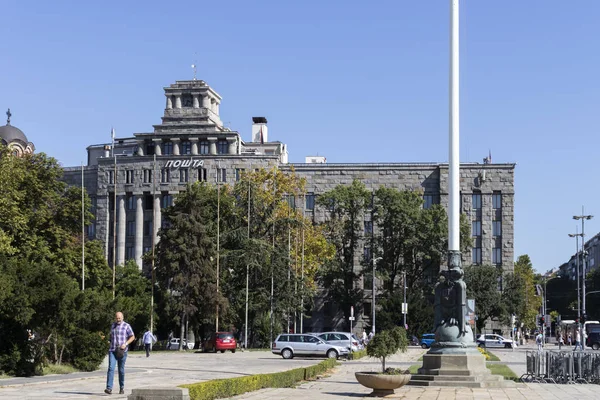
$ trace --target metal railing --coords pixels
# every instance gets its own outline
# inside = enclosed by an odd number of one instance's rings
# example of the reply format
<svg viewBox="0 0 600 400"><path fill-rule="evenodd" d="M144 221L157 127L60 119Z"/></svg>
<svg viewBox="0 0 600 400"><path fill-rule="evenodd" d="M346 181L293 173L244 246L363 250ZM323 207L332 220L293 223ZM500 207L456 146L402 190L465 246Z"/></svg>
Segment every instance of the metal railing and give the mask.
<svg viewBox="0 0 600 400"><path fill-rule="evenodd" d="M584 384L591 383L600 384L600 353L589 351L548 351L544 350L540 351L526 351L526 364L527 372L521 376L520 381L525 382L550 383L573 384L577 383Z"/></svg>

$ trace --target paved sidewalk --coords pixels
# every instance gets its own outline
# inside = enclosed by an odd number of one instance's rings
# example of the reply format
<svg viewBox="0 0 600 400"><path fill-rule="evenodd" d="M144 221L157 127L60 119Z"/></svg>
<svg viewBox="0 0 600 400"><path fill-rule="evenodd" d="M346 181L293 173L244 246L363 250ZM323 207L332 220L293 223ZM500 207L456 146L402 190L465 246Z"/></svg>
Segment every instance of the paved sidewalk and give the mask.
<svg viewBox="0 0 600 400"><path fill-rule="evenodd" d="M435 399L444 400L537 400L594 399L600 398L600 387L596 385L566 385L544 384L526 384L518 383L516 388L431 388L411 386L405 386L396 390L394 395L387 396L387 398L431 400ZM371 390L359 385L353 374L358 371L373 371L381 369L381 364L368 358L359 360L344 362L329 376L315 381L302 384L296 388L276 389L265 389L233 397L236 400L294 400L358 398L367 398ZM524 368L524 363L525 352L516 350L503 352L499 351L495 352L503 361L507 361L512 369L520 376L519 371ZM389 366L406 368L415 363L424 351L410 349L407 353L394 356L390 359Z"/></svg>

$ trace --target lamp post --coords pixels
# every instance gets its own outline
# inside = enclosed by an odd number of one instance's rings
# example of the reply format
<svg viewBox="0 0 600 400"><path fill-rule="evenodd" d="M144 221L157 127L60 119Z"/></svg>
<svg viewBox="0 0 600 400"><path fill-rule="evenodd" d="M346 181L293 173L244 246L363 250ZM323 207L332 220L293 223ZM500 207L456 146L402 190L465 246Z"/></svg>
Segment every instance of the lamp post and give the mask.
<svg viewBox="0 0 600 400"><path fill-rule="evenodd" d="M577 305L578 319L579 321L581 317L580 298L580 286L579 281L580 277L579 258L578 254L579 250L578 240L579 236L583 235L579 233L574 233L576 234L568 234L569 237L575 237L576 239L576 251L575 255L576 259L576 265L577 287Z"/></svg>
<svg viewBox="0 0 600 400"><path fill-rule="evenodd" d="M376 263L382 259L381 257L378 257L372 260L373 265L372 268L372 333L375 334L376 320L376 292L375 279Z"/></svg>
<svg viewBox="0 0 600 400"><path fill-rule="evenodd" d="M589 220L593 218L593 215L584 215L584 208L582 205L582 214L573 216L573 219L577 220L581 220L582 226L582 230L581 234L582 238L582 244L581 248L582 256L582 298L583 296L582 303L582 313L585 318L586 316L586 281L586 256L587 254L585 250L585 230L584 226L585 220Z"/></svg>
<svg viewBox="0 0 600 400"><path fill-rule="evenodd" d="M547 278L547 276L544 280L544 284L543 301L543 312L544 320L546 323L547 309L547 303L548 299L547 292L547 282L553 279L560 278L562 277L560 276L554 276ZM543 339L543 343L546 343L546 329L545 325L542 330Z"/></svg>

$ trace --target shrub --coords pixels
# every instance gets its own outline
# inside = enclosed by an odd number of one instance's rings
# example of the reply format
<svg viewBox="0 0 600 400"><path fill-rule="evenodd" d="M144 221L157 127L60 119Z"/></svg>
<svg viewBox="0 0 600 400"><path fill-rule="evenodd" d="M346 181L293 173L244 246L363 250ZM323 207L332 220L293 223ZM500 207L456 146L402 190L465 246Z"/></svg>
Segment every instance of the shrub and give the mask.
<svg viewBox="0 0 600 400"><path fill-rule="evenodd" d="M348 359L351 360L356 360L367 356L367 350L365 349L361 350L359 350L351 353L348 355Z"/></svg>
<svg viewBox="0 0 600 400"><path fill-rule="evenodd" d="M399 351L405 352L408 345L408 341L405 329L396 326L393 330L380 332L374 335L367 345L367 355L381 359L382 363L382 373L386 372L385 363L385 359Z"/></svg>
<svg viewBox="0 0 600 400"><path fill-rule="evenodd" d="M107 341L100 332L90 332L83 330L78 330L73 339L72 358L73 366L77 369L83 371L93 371L97 369L107 354L109 346Z"/></svg>
<svg viewBox="0 0 600 400"><path fill-rule="evenodd" d="M304 380L313 378L325 372L336 365L336 359L328 359L318 364L305 368L299 368L287 371L275 373L254 375L227 379L220 379L192 384L182 385L180 386L189 389L190 399L197 400L209 400L221 398L225 398L269 387L273 388L292 387L298 382Z"/></svg>

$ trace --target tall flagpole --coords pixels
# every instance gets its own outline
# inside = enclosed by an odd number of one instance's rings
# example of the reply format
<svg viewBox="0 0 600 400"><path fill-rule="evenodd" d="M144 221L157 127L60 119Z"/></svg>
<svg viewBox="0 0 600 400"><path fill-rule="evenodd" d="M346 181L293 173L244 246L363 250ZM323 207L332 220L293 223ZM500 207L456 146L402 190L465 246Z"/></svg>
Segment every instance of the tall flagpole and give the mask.
<svg viewBox="0 0 600 400"><path fill-rule="evenodd" d="M248 256L246 262L246 287L245 310L245 323L244 346L247 350L248 326L248 318L249 296L249 267ZM248 220L247 229L247 237L249 242L250 236L250 210L251 194L251 190L252 164L250 164L250 170L248 175L248 205L247 216Z"/></svg>
<svg viewBox="0 0 600 400"><path fill-rule="evenodd" d="M219 180L220 166L220 162L218 165L216 177L217 193L217 242L216 246L217 250L216 261L216 286L217 298L216 307L215 332L219 332L219 301L220 267L219 261L220 255L220 185Z"/></svg>
<svg viewBox="0 0 600 400"><path fill-rule="evenodd" d="M116 269L117 233L116 228L117 230L117 163L115 151L114 146L114 141L115 135L114 128L111 129L112 143L112 154L114 159L113 184L114 195L113 224L113 265L112 284L112 288L113 300L115 297L115 287Z"/></svg>
<svg viewBox="0 0 600 400"><path fill-rule="evenodd" d="M301 268L301 285L302 283L301 290L301 301L300 324L300 333L303 333L303 324L304 302L304 286L305 288L304 279L304 272L305 250L305 228L306 202L306 193L304 193L304 203L302 219L302 233Z"/></svg>
<svg viewBox="0 0 600 400"><path fill-rule="evenodd" d="M155 233L156 219L156 213L157 211L155 206L156 188L156 154L154 154L153 161L153 169L152 176L153 190L152 194L153 212L152 227L151 231L152 237L152 249L151 272L151 303L150 326L150 331L153 332L153 328L154 298L155 276L155 253L156 237Z"/></svg>
<svg viewBox="0 0 600 400"><path fill-rule="evenodd" d="M82 228L82 291L86 290L85 289L85 220L84 197L84 166L82 161L81 168L81 200L82 206L81 205Z"/></svg>
<svg viewBox="0 0 600 400"><path fill-rule="evenodd" d="M450 27L451 33L450 70L450 112L449 119L450 123L449 140L449 175L448 184L449 206L448 247L449 255L456 252L460 261L459 224L460 219L459 208L460 185L459 176L460 169L459 158L459 0L451 0L451 20Z"/></svg>

